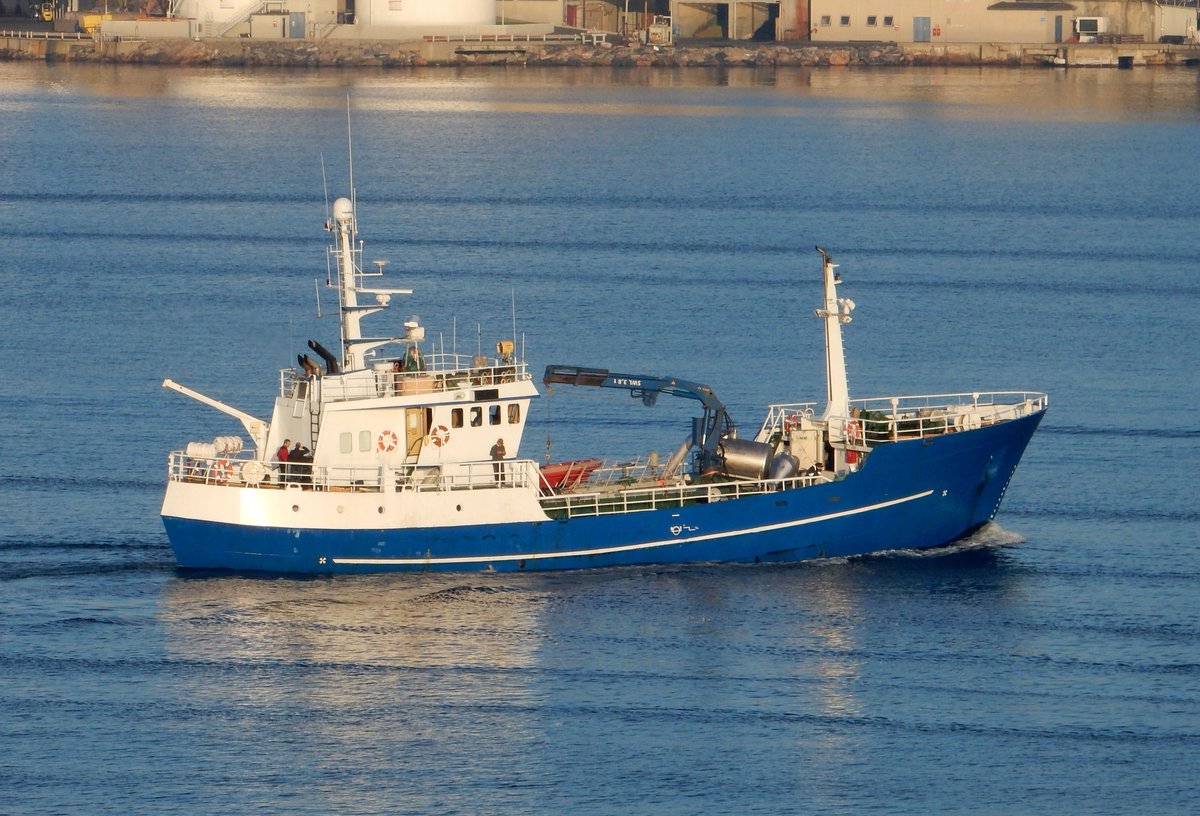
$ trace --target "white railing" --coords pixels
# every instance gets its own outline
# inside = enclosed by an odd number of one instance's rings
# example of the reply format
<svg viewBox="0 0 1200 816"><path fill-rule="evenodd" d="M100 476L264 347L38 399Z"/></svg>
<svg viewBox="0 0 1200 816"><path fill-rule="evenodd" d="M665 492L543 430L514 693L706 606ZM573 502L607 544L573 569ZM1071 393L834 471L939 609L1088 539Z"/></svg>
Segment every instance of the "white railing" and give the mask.
<svg viewBox="0 0 1200 816"><path fill-rule="evenodd" d="M449 491L504 488L531 489L538 484L538 467L532 460L510 460L498 463L489 461L457 464L446 468L434 467L330 466L297 463L263 462L250 455L205 458L188 456L181 450L168 455L168 480L224 486L270 489L296 488L306 490L338 492Z"/></svg>
<svg viewBox="0 0 1200 816"><path fill-rule="evenodd" d="M268 3L264 0L251 0L233 13L233 14L225 23L219 31L218 37L223 37L227 35L229 31L244 23L254 14L262 9Z"/></svg>
<svg viewBox="0 0 1200 816"><path fill-rule="evenodd" d="M498 43L538 42L553 43L591 42L596 43L604 40L603 32L582 32L573 34L561 33L505 33L483 34L449 34L445 35L435 34L424 35L423 39L427 42Z"/></svg>
<svg viewBox="0 0 1200 816"><path fill-rule="evenodd" d="M413 371L395 371L385 368L368 372L353 372L341 375L326 375L320 378L320 385L327 401L340 401L419 394L439 393L467 388L489 388L500 384L530 380L531 376L525 363L487 362L478 366L472 365L470 356L448 355L429 355L425 370ZM287 397L297 397L301 385L307 385L309 378L294 369L281 369L280 374L280 395Z"/></svg>
<svg viewBox="0 0 1200 816"><path fill-rule="evenodd" d="M1044 409L1048 403L1048 396L1042 392L998 391L870 398L850 400L851 414L847 417L829 417L828 426L839 435L843 435L853 446L868 447L885 442L969 430L1019 418ZM771 405L758 439L766 439L801 419L813 419L816 408L813 403Z"/></svg>
<svg viewBox="0 0 1200 816"><path fill-rule="evenodd" d="M0 30L0 39L59 40L73 40L78 41L85 40L89 41L93 40L93 35L89 33L75 32L40 31L12 30Z"/></svg>
<svg viewBox="0 0 1200 816"><path fill-rule="evenodd" d="M580 492L544 497L540 503L550 517L567 518L648 511L674 508L687 505L712 503L810 486L828 481L830 477L817 474L782 479L745 481L737 480L697 484L679 484L634 488L623 490L598 490L591 492Z"/></svg>

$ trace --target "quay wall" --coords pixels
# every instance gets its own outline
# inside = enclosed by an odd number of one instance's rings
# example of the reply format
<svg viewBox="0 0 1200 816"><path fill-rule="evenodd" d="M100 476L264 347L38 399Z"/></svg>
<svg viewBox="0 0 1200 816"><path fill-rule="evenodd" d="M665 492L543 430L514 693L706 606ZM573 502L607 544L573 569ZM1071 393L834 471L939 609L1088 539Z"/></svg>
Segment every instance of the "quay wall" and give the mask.
<svg viewBox="0 0 1200 816"><path fill-rule="evenodd" d="M340 67L388 67L487 65L650 67L893 66L1012 66L1057 64L1069 66L1123 67L1198 63L1200 48L1157 44L1096 45L975 43L941 44L852 43L848 44L770 43L751 46L665 47L574 43L518 42L415 42L351 40L266 40L236 39L95 41L91 39L42 39L0 35L0 59L209 66Z"/></svg>

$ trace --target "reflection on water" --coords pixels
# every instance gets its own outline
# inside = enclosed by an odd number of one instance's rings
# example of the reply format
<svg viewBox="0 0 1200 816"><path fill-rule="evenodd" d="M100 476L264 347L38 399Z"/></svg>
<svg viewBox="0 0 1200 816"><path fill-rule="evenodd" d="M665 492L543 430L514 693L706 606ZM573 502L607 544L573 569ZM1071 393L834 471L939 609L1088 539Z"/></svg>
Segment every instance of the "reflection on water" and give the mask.
<svg viewBox="0 0 1200 816"><path fill-rule="evenodd" d="M169 656L196 667L211 666L234 675L216 691L206 692L207 683L199 682L192 693L202 697L208 692L254 705L281 704L295 695L316 700L315 707L357 710L389 698L410 705L478 705L494 702L520 706L530 704L530 675L542 629L539 619L545 602L539 593L474 582L470 578L378 577L311 581L220 577L212 578L176 578L164 588L160 612ZM206 671L185 673L202 680Z"/></svg>
<svg viewBox="0 0 1200 816"><path fill-rule="evenodd" d="M859 105L861 116L888 120L930 115L949 120L1028 119L1046 121L1194 121L1200 111L1200 93L1194 68L1164 68L1133 71L976 68L815 69L794 67L764 68L613 69L580 67L501 70L493 68L419 69L390 72L361 69L324 70L238 69L96 65L0 63L5 106L41 103L51 94L135 99L139 97L174 97L195 105L268 110L342 108L349 94L356 109L391 112L452 113L485 112L513 115L616 116L821 116L830 100ZM646 89L663 91L658 98L646 98ZM913 112L913 104L937 109Z"/></svg>

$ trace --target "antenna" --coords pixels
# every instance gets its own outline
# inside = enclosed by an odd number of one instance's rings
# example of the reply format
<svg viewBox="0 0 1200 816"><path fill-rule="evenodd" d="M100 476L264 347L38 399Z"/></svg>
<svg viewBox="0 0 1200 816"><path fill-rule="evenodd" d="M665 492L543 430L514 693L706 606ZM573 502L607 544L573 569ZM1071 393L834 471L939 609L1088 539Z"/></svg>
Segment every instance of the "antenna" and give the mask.
<svg viewBox="0 0 1200 816"><path fill-rule="evenodd" d="M320 154L320 158L322 178L325 201L326 219L327 223L330 219L330 209L328 188L323 151Z"/></svg>
<svg viewBox="0 0 1200 816"><path fill-rule="evenodd" d="M511 305L512 327L513 331L512 336L515 344L517 337L516 319L515 296L515 287L510 288Z"/></svg>
<svg viewBox="0 0 1200 816"><path fill-rule="evenodd" d="M316 297L317 313L316 315L319 320L322 316L323 317L321 308L320 293L319 279L314 279L314 286Z"/></svg>
<svg viewBox="0 0 1200 816"><path fill-rule="evenodd" d="M350 196L354 218L354 224L355 232L357 232L357 206L353 172L353 153L352 144L350 95L347 93L346 102L348 153L349 175Z"/></svg>

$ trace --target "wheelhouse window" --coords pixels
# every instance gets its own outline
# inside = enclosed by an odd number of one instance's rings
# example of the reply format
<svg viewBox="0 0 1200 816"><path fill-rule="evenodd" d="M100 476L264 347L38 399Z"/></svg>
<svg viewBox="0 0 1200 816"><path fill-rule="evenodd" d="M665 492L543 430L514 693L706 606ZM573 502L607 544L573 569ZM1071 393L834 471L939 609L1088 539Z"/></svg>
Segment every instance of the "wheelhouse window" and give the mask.
<svg viewBox="0 0 1200 816"><path fill-rule="evenodd" d="M508 424L518 424L520 421L520 403L513 403L508 405L507 412L508 420Z"/></svg>
<svg viewBox="0 0 1200 816"><path fill-rule="evenodd" d="M368 430L361 430L358 435L360 452L368 452L372 450L373 444L372 432Z"/></svg>
<svg viewBox="0 0 1200 816"><path fill-rule="evenodd" d="M501 407L498 403L489 407L489 425L497 425L501 424Z"/></svg>
<svg viewBox="0 0 1200 816"><path fill-rule="evenodd" d="M463 408L453 408L451 411L451 427L455 428L459 428L463 427L464 419Z"/></svg>
<svg viewBox="0 0 1200 816"><path fill-rule="evenodd" d="M478 406L470 408L470 427L478 427L482 426L482 408Z"/></svg>
<svg viewBox="0 0 1200 816"><path fill-rule="evenodd" d="M339 453L346 454L352 453L353 449L353 434L350 432L343 432L339 434Z"/></svg>

